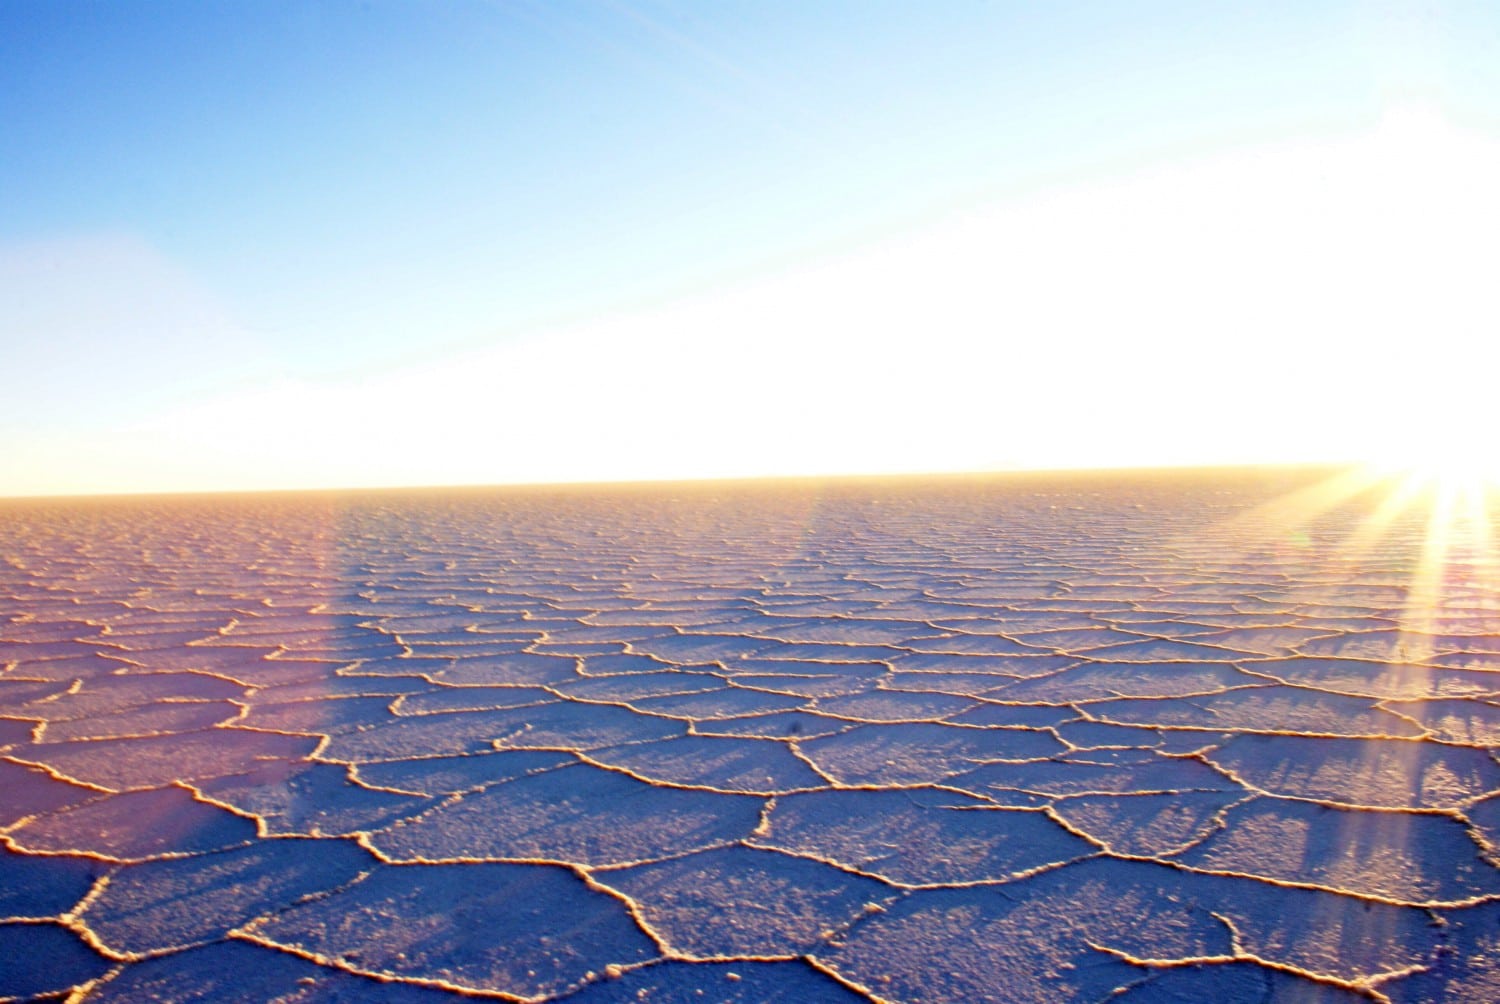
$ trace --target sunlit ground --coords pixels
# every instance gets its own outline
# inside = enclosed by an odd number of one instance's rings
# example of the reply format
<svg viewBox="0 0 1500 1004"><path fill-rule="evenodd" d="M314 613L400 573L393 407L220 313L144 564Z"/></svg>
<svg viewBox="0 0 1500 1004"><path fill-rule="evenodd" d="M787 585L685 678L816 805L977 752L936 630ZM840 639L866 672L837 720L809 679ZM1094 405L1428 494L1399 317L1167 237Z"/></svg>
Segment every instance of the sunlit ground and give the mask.
<svg viewBox="0 0 1500 1004"><path fill-rule="evenodd" d="M1265 506L1258 515L1269 516L1273 524L1306 542L1305 528L1350 502L1367 513L1337 547L1351 601L1362 585L1391 584L1405 590L1396 631L1376 630L1367 635L1368 643L1338 654L1352 659L1350 677L1357 687L1399 687L1403 694L1376 705L1426 728L1433 723L1424 698L1439 698L1445 690L1444 668L1456 665L1436 654L1458 635L1470 651L1494 634L1500 615L1494 599L1498 573L1493 534L1500 494L1500 464L1481 462L1471 451L1434 441L1418 456L1366 464L1332 476ZM1417 815L1407 813L1341 812L1331 827L1331 844L1352 866L1353 849L1376 842L1410 851L1420 840ZM1452 779L1423 761L1423 742L1407 742L1367 748L1361 756L1363 772L1374 775L1393 770L1414 780L1423 792L1443 789ZM1398 857L1363 864L1389 879L1403 867ZM1491 668L1495 657L1479 654L1467 657L1474 668ZM1319 918L1329 927L1340 922L1339 907L1324 907L1333 913ZM1311 869L1317 852L1310 847L1302 853L1303 867ZM1466 826L1473 826L1468 813L1444 813Z"/></svg>
<svg viewBox="0 0 1500 1004"><path fill-rule="evenodd" d="M16 614L0 630L0 910L0 998L70 993L75 1000L372 998L390 983L435 1002L475 993L565 1004L651 999L875 1001L1300 999L1337 990L1392 1004L1499 999L1500 797L1500 598L1491 546L1495 491L1470 466L1275 469L396 493L258 495L13 504L0 524L0 591Z"/></svg>
<svg viewBox="0 0 1500 1004"><path fill-rule="evenodd" d="M1406 584L1408 599L1401 628L1416 635L1440 634L1445 628L1445 608L1460 600L1472 600L1470 587L1492 581L1497 569L1493 529L1500 502L1500 464L1480 462L1458 450L1434 449L1426 458L1414 461L1399 460L1365 464L1339 473L1278 500L1265 508L1278 522L1291 525L1308 524L1344 504L1360 498L1373 501L1368 514L1342 544L1345 559L1357 565L1397 543L1395 535L1406 537L1413 522L1420 524L1417 557Z"/></svg>

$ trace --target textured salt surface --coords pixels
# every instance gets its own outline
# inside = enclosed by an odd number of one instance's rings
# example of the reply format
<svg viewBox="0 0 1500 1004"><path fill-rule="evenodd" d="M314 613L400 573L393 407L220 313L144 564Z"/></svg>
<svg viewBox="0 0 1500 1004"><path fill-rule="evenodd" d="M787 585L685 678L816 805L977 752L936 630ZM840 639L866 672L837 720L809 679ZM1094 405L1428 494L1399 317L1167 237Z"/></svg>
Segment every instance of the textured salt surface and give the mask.
<svg viewBox="0 0 1500 1004"><path fill-rule="evenodd" d="M1369 529L1377 494L1314 515L1284 503L1314 475L1280 474L685 487L7 503L0 533L0 999L384 1001L903 1001L1500 1000L1500 576L1481 547L1449 547L1435 577L1425 512Z"/></svg>

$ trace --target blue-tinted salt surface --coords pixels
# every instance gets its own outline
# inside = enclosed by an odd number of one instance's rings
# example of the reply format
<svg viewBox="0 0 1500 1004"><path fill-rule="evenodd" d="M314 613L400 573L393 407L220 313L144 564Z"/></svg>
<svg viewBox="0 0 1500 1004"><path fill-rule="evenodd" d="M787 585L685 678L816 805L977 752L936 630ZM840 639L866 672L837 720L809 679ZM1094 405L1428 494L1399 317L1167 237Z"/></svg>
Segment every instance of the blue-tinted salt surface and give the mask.
<svg viewBox="0 0 1500 1004"><path fill-rule="evenodd" d="M0 535L0 999L171 1000L879 1001L1500 1000L1500 575L1480 535L1449 532L1436 550L1424 511L1371 528L1378 490L1303 509L1312 472L1096 476L6 503Z"/></svg>

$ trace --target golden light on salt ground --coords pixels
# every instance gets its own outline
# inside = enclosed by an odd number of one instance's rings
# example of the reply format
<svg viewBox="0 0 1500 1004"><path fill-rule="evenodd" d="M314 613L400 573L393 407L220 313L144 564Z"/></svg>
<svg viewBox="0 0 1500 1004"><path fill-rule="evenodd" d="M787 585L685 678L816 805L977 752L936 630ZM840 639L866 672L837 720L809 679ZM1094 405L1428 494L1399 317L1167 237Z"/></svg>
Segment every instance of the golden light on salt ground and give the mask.
<svg viewBox="0 0 1500 1004"><path fill-rule="evenodd" d="M1344 579L1328 583L1327 596L1353 598L1363 588L1383 589L1390 600L1389 621L1348 637L1350 644L1320 657L1344 663L1351 691L1382 696L1373 706L1401 717L1418 734L1370 736L1353 757L1352 783L1309 801L1321 808L1322 835L1314 825L1279 833L1285 859L1298 861L1298 878L1317 884L1338 876L1355 876L1376 892L1435 881L1430 868L1424 869L1422 845L1435 827L1458 824L1485 855L1494 851L1467 814L1478 804L1444 762L1431 759L1431 741L1436 736L1460 749L1476 739L1435 727L1425 702L1450 698L1463 690L1453 670L1495 668L1500 659L1491 646L1500 612L1494 601L1500 568L1493 545L1493 524L1500 509L1500 481L1493 470L1437 449L1421 465L1373 464L1344 471L1256 509L1246 520L1264 520L1271 530L1306 541L1322 518L1353 505L1366 514L1341 540L1332 542ZM1352 903L1321 903L1320 926L1337 930Z"/></svg>

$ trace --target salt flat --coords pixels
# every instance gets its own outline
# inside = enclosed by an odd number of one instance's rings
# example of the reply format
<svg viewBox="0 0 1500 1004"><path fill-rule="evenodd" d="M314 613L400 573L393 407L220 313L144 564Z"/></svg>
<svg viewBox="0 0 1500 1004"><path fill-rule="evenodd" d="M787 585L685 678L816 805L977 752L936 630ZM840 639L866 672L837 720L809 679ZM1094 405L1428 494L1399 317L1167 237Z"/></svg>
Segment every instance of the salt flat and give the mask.
<svg viewBox="0 0 1500 1004"><path fill-rule="evenodd" d="M5 502L0 521L0 998L139 1000L915 1001L1500 1000L1500 578L1480 535L1440 529L1423 508L1396 513L1378 489L1313 506L1320 471L1144 474Z"/></svg>

